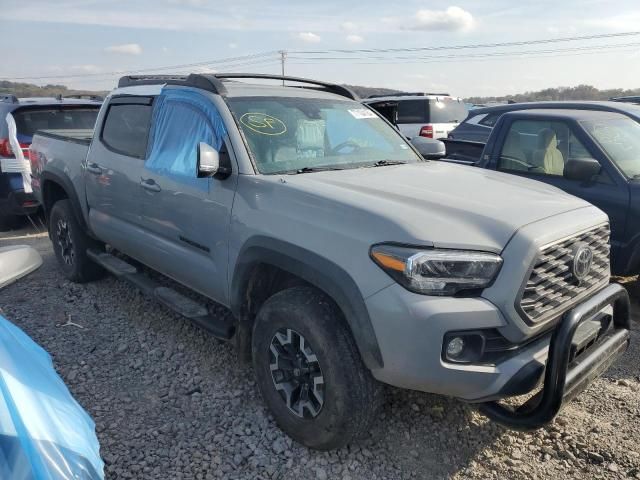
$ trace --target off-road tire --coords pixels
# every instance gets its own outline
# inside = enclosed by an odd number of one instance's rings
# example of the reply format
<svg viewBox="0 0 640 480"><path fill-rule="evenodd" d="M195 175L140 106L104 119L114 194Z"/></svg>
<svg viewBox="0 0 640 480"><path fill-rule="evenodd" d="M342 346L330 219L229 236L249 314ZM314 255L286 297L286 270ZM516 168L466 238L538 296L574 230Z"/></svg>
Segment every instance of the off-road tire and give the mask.
<svg viewBox="0 0 640 480"><path fill-rule="evenodd" d="M367 432L382 402L383 389L363 363L353 338L339 309L326 295L312 287L300 286L280 291L265 301L255 319L252 338L252 358L257 382L263 398L281 429L298 442L313 449L328 450L344 446ZM276 333L288 330L298 332L315 355L324 380L324 402L314 418L303 418L292 412L276 388L270 365L272 361L271 349Z"/></svg>
<svg viewBox="0 0 640 480"><path fill-rule="evenodd" d="M74 213L70 201L66 199L57 201L51 210L49 221L49 233L52 243L53 249L61 269L67 279L77 283L85 283L102 277L105 273L104 269L89 259L86 253L88 248L103 249L104 245L88 236L80 226Z"/></svg>

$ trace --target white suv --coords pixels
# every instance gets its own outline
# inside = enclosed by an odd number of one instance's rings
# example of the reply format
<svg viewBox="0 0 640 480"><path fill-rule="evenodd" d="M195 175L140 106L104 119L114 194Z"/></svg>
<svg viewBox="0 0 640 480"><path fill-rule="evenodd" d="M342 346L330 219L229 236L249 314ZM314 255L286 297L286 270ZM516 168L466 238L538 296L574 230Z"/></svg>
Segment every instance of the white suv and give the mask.
<svg viewBox="0 0 640 480"><path fill-rule="evenodd" d="M455 127L467 117L468 111L462 99L445 94L415 93L400 93L389 96L372 96L362 101L375 109L387 119L398 126L402 134L409 138L419 136L436 139L441 138L446 138Z"/></svg>

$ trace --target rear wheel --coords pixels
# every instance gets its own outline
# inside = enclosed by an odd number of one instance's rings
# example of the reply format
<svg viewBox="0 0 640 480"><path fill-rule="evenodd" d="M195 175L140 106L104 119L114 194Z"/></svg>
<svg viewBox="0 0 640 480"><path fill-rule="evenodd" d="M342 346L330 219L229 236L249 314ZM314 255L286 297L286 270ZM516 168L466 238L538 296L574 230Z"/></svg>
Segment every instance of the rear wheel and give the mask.
<svg viewBox="0 0 640 480"><path fill-rule="evenodd" d="M102 249L103 245L86 234L79 225L69 200L65 199L55 203L51 211L49 222L49 232L55 255L63 272L68 279L78 283L82 283L97 279L104 275L104 270L98 265L90 260L86 253L87 249L92 248Z"/></svg>
<svg viewBox="0 0 640 480"><path fill-rule="evenodd" d="M341 447L367 431L381 402L383 389L363 364L356 346L338 308L322 292L310 287L293 287L275 294L264 303L256 318L252 340L252 355L257 382L265 402L271 410L278 425L290 436L307 447L324 450Z"/></svg>

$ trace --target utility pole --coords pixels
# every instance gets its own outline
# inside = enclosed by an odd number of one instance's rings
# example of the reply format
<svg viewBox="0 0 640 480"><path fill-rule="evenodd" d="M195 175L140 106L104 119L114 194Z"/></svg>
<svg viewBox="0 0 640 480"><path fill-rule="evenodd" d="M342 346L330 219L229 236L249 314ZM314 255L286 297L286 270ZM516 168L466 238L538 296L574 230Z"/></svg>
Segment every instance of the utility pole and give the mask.
<svg viewBox="0 0 640 480"><path fill-rule="evenodd" d="M279 51L281 58L281 73L284 78L285 75L285 61L287 56L287 52L284 50L280 50L282 51ZM285 82L283 78L282 83L284 87L285 83Z"/></svg>

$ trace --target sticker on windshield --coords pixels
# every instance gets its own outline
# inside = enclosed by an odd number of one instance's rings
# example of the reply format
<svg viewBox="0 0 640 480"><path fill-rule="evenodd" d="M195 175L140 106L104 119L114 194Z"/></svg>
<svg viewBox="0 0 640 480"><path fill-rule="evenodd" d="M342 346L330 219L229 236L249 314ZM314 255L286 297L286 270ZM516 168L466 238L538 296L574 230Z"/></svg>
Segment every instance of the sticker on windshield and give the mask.
<svg viewBox="0 0 640 480"><path fill-rule="evenodd" d="M264 113L253 113L249 112L244 114L240 117L240 122L246 127L254 132L264 135L283 135L287 130L286 125L279 119Z"/></svg>
<svg viewBox="0 0 640 480"><path fill-rule="evenodd" d="M376 114L372 111L368 109L364 108L360 108L356 109L352 109L348 110L351 115L357 119L377 118Z"/></svg>

